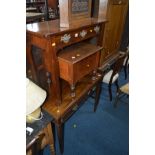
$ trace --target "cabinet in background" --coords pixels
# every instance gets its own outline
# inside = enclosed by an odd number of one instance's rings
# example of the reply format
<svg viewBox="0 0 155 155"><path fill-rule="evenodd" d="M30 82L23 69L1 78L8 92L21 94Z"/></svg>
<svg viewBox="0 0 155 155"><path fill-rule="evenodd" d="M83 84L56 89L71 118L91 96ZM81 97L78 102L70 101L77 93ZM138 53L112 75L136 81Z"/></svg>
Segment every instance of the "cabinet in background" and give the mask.
<svg viewBox="0 0 155 155"><path fill-rule="evenodd" d="M121 43L122 34L124 29L125 22L126 16L128 9L128 0L109 0L107 7L107 18L108 22L106 24L104 34L103 43L103 47L104 49L101 55L101 57L100 64L103 65L112 57L117 54Z"/></svg>

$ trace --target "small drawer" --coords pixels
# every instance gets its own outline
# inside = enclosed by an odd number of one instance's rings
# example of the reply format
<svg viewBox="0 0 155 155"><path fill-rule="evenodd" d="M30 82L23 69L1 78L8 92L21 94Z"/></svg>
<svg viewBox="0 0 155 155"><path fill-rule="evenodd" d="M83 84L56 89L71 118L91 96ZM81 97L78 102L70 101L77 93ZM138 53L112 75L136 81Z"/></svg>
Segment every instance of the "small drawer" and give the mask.
<svg viewBox="0 0 155 155"><path fill-rule="evenodd" d="M90 73L90 72L98 67L99 51L102 50L102 47L98 46L88 43L81 43L74 45L63 50L59 53L58 57L59 65L60 77L65 80L69 82L70 84L74 84L86 75Z"/></svg>
<svg viewBox="0 0 155 155"><path fill-rule="evenodd" d="M76 64L75 65L75 69L76 73L74 79L75 77L77 81L78 80L88 74L92 71L97 68L98 64L97 63L97 53L94 54L84 59Z"/></svg>
<svg viewBox="0 0 155 155"><path fill-rule="evenodd" d="M76 105L75 105L67 111L66 112L61 119L62 124L63 123L68 119L78 110L79 106L77 103Z"/></svg>

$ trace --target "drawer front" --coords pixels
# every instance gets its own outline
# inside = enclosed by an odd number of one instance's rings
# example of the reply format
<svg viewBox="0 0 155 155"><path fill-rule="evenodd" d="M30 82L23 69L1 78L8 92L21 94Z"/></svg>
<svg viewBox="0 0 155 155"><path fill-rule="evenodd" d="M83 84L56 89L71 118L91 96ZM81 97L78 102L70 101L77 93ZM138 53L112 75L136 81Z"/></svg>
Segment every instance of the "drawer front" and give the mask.
<svg viewBox="0 0 155 155"><path fill-rule="evenodd" d="M68 119L78 110L79 106L78 104L75 104L72 108L68 109L62 117L61 120L62 124L63 123Z"/></svg>
<svg viewBox="0 0 155 155"><path fill-rule="evenodd" d="M92 55L77 63L77 65L76 63L74 68L75 74L74 74L75 76L75 81L77 81L83 77L88 74L92 71L98 67L98 63L97 59L98 53L96 53Z"/></svg>
<svg viewBox="0 0 155 155"><path fill-rule="evenodd" d="M74 43L80 42L81 41L95 36L99 34L101 29L101 25L97 25L89 27L74 31L63 34L59 36L56 36L55 39L55 45L56 45L58 49L62 49L60 48L70 45Z"/></svg>

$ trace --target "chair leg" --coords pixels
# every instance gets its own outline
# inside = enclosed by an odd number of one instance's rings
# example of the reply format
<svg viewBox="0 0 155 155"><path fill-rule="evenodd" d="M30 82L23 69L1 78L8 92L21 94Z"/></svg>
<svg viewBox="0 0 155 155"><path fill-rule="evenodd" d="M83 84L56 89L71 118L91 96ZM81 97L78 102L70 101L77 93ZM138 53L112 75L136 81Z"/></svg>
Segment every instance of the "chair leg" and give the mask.
<svg viewBox="0 0 155 155"><path fill-rule="evenodd" d="M110 101L112 101L112 93L111 88L111 84L109 84L108 88L109 86L109 93Z"/></svg>
<svg viewBox="0 0 155 155"><path fill-rule="evenodd" d="M125 80L127 79L127 70L126 66L122 67L124 68Z"/></svg>
<svg viewBox="0 0 155 155"><path fill-rule="evenodd" d="M43 155L43 150L40 150L39 155Z"/></svg>
<svg viewBox="0 0 155 155"><path fill-rule="evenodd" d="M118 103L120 92L118 89L116 97L114 104L114 108L116 108Z"/></svg>
<svg viewBox="0 0 155 155"><path fill-rule="evenodd" d="M97 85L96 90L95 101L94 108L94 112L96 112L97 107L99 103L99 99L101 90L101 83L100 81Z"/></svg>
<svg viewBox="0 0 155 155"><path fill-rule="evenodd" d="M117 93L119 89L118 81L117 79L115 82L115 84L117 88Z"/></svg>

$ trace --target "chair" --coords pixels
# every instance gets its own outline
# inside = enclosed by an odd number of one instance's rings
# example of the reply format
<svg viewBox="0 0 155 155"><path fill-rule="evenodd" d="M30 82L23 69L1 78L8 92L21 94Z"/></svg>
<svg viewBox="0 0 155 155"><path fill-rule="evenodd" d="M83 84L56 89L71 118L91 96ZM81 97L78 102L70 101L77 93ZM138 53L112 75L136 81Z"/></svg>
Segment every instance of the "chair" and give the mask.
<svg viewBox="0 0 155 155"><path fill-rule="evenodd" d="M118 102L121 98L122 97L125 95L129 96L129 83L125 84L118 89L116 97L114 104L115 109L116 108L118 103Z"/></svg>
<svg viewBox="0 0 155 155"><path fill-rule="evenodd" d="M125 77L125 81L127 78L127 73L129 66L129 48L127 46L126 56L125 60L124 58L123 66Z"/></svg>
<svg viewBox="0 0 155 155"><path fill-rule="evenodd" d="M122 67L123 67L123 63L126 56L127 55L121 55L116 61L112 67L112 68L109 72L104 75L102 82L108 84L109 93L110 101L112 101L112 93L111 86L114 82L117 88L118 91L119 87L118 82L119 73Z"/></svg>

